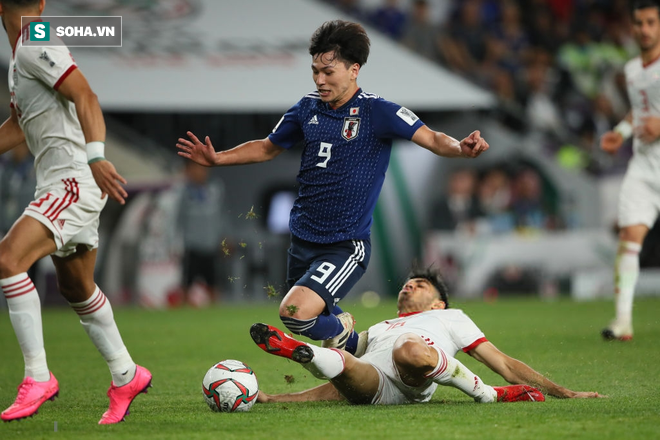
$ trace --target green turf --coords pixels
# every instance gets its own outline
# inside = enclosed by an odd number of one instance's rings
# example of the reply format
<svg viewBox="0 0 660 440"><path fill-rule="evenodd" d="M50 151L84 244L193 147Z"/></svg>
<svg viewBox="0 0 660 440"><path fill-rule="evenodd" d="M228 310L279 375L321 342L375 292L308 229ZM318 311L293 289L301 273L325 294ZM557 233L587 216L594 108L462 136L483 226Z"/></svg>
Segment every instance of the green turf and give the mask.
<svg viewBox="0 0 660 440"><path fill-rule="evenodd" d="M429 404L384 407L348 405L342 402L255 405L249 413L223 414L210 412L203 400L200 383L207 369L220 359L233 358L246 362L256 371L261 386L267 393L297 391L320 383L295 363L263 353L252 342L247 331L253 322L262 321L278 324L277 303L248 306L221 305L204 310L182 309L167 311L115 309L116 320L134 360L152 370L155 387L135 400L126 422L112 426L96 425L107 406L106 390L111 380L105 364L88 340L74 313L67 309L44 310L45 339L49 365L60 381L60 397L54 402L46 402L35 418L0 425L0 438L122 438L327 439L548 438L660 438L659 393L660 350L655 345L660 338L660 299L641 299L635 305L635 340L629 343L600 341L599 328L610 319L613 309L612 302L575 303L570 301L502 300L492 303L471 302L457 305L467 312L495 345L507 353L522 360L560 384L576 390L601 392L610 398L594 400L563 400L550 398L544 403L526 403L479 405L455 390L441 387ZM15 398L15 389L22 377L22 358L5 310L0 310L0 407L6 408ZM376 321L392 317L395 304L384 303L372 310L348 304L344 308L355 313L359 330ZM458 358L491 385L504 385L501 378L463 353ZM286 383L285 375L293 376L293 383Z"/></svg>

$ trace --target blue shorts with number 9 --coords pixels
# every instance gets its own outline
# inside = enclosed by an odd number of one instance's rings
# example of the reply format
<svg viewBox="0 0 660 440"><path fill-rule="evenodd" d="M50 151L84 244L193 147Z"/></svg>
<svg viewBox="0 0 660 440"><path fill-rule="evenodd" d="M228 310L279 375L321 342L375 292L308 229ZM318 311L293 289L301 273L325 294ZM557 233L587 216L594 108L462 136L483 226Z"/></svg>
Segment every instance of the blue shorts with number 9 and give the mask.
<svg viewBox="0 0 660 440"><path fill-rule="evenodd" d="M370 240L349 240L336 243L326 244L311 243L293 236L291 236L291 245L288 251L288 287L305 286L317 293L326 303L325 314L330 314L336 304L344 298L365 272L369 262L371 250Z"/></svg>

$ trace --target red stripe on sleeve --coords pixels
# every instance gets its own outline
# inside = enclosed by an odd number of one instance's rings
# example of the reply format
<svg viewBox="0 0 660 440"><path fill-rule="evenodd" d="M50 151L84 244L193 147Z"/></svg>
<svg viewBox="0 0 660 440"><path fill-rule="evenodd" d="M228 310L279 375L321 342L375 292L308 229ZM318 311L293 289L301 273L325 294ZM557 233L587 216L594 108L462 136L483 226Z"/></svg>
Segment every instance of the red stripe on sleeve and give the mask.
<svg viewBox="0 0 660 440"><path fill-rule="evenodd" d="M58 89L62 83L77 67L77 65L73 64L67 69L57 81L54 85L53 88L54 90L58 90Z"/></svg>
<svg viewBox="0 0 660 440"><path fill-rule="evenodd" d="M463 352L467 353L475 348L482 343L487 342L489 341L484 337L478 339L468 346L462 349L464 351Z"/></svg>

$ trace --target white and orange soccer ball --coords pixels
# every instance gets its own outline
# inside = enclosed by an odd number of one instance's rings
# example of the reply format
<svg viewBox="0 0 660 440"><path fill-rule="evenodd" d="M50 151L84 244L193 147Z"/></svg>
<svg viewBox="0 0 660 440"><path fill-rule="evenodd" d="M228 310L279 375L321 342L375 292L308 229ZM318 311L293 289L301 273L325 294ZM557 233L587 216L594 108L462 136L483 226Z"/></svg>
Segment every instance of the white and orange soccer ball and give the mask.
<svg viewBox="0 0 660 440"><path fill-rule="evenodd" d="M212 410L218 412L244 412L250 410L256 401L258 393L258 382L254 371L244 363L237 360L224 360L219 362L209 369L203 379L202 385L205 401Z"/></svg>

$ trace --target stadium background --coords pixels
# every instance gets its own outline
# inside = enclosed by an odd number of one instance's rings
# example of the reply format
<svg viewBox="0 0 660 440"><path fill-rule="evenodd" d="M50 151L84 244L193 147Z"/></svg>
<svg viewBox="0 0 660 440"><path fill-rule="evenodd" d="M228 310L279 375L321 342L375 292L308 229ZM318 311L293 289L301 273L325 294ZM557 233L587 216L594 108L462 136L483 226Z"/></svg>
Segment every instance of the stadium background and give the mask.
<svg viewBox="0 0 660 440"><path fill-rule="evenodd" d="M412 109L431 127L460 138L479 128L492 148L476 161L444 160L406 142L396 143L383 192L374 217L372 263L352 294L355 298L367 291L386 296L394 294L413 257L440 266L457 297L476 298L518 294L551 298L567 294L578 300L611 297L618 189L631 146L612 158L597 149L598 136L622 118L628 108L620 77L624 61L634 54L624 0L561 1L427 0L428 15L424 23L424 2L371 0L316 1L304 0L221 2L205 0L70 2L48 2L44 15L121 15L123 19L123 48L70 48L99 98L108 124L108 156L127 179L130 198L125 208L110 201L103 213L97 280L114 304L129 303L159 308L178 305L183 243L175 224L184 162L175 153L175 140L189 130L201 136L209 135L218 149L267 135L288 107L313 88L306 45L313 30L323 21L342 17L365 23L372 41L372 55L360 75L361 88ZM213 170L210 178L224 186L222 241L217 244L220 302L266 301L269 285L282 294L286 261L286 208L293 193L300 155L290 151L270 163ZM644 245L639 295L658 295L658 241L654 229ZM53 269L48 258L39 263L35 282L47 305L63 304L56 291ZM14 171L9 153L0 158L3 175ZM6 40L0 40L0 57L5 64L12 52ZM8 114L8 98L5 86L0 90L0 113ZM2 197L17 199L5 186ZM7 201L2 199L3 215L8 215Z"/></svg>

